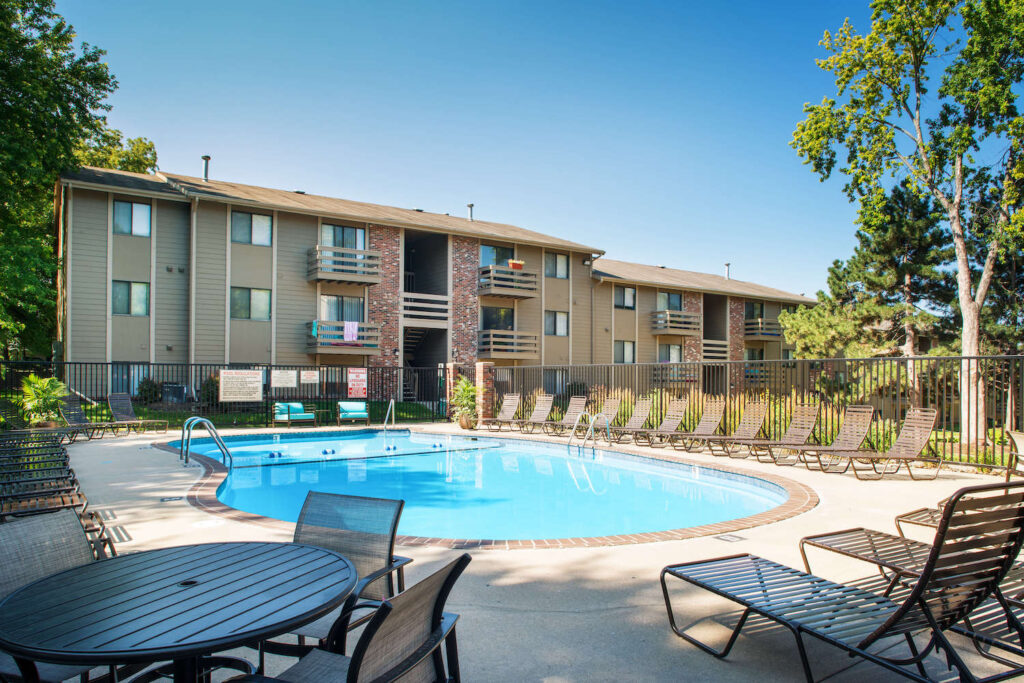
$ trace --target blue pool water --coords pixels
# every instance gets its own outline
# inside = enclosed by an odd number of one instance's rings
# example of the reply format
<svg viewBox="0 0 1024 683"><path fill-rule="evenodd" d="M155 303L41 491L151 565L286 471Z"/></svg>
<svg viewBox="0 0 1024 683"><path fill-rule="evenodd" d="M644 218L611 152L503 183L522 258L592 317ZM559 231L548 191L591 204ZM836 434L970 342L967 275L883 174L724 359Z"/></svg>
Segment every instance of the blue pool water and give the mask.
<svg viewBox="0 0 1024 683"><path fill-rule="evenodd" d="M407 535L445 538L505 540L602 536L666 530L721 522L763 512L786 501L784 488L760 479L693 466L661 462L618 453L518 440L418 434L403 430L378 431L362 430L353 432L259 435L224 438L234 458L234 467L216 493L220 501L239 510L295 522L308 490L406 500L398 533ZM220 460L220 453L209 438L192 442L192 450Z"/></svg>

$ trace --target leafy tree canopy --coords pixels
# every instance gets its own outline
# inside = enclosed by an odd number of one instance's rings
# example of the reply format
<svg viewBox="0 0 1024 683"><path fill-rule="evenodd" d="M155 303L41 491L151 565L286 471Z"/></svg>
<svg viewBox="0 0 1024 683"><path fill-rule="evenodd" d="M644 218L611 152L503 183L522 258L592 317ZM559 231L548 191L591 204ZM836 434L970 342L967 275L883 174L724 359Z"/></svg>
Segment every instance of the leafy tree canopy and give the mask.
<svg viewBox="0 0 1024 683"><path fill-rule="evenodd" d="M101 167L139 173L145 173L157 170L157 151L153 142L144 137L129 138L125 140L121 131L113 128L103 127L91 137L82 140L75 151L76 160L80 165Z"/></svg>

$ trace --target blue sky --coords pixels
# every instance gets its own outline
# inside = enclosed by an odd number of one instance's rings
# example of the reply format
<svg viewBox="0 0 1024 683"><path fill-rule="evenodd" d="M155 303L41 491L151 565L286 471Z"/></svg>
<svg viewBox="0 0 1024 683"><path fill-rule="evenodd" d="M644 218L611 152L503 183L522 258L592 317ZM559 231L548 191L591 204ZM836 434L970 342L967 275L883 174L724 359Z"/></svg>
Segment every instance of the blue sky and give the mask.
<svg viewBox="0 0 1024 683"><path fill-rule="evenodd" d="M211 175L216 178L461 215L472 201L478 218L512 223L606 249L608 257L718 273L729 260L734 276L810 295L824 286L827 265L853 251L855 211L842 193L840 177L822 184L787 145L805 103L835 92L830 78L813 64L823 30L837 28L848 15L862 28L868 16L867 0L705 3L583 2L240 2L179 0L175 3L58 1L80 39L104 48L119 83L109 121L130 136L146 135L157 144L161 169L199 175L202 154L212 154Z"/></svg>

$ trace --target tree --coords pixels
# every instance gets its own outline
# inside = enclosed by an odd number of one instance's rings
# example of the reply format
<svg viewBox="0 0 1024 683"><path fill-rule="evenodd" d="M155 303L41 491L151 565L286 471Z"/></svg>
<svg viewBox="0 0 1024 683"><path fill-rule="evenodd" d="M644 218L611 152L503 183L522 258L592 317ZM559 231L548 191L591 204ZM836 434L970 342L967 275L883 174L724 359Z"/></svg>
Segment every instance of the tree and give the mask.
<svg viewBox="0 0 1024 683"><path fill-rule="evenodd" d="M95 166L139 173L147 173L157 170L157 152L154 143L143 137L129 138L125 140L121 131L104 126L89 138L81 140L74 154L79 165Z"/></svg>
<svg viewBox="0 0 1024 683"><path fill-rule="evenodd" d="M101 58L104 52L87 44L75 48L73 29L55 12L52 0L7 0L0 4L0 344L6 352L21 341L20 336L27 324L53 319L53 280L56 268L52 222L52 191L60 172L75 166L74 150L79 141L95 134L101 128L104 99L117 85Z"/></svg>
<svg viewBox="0 0 1024 683"><path fill-rule="evenodd" d="M1020 195L1017 184L1024 175L1024 118L1019 113L1015 91L1024 76L1024 0L872 0L871 32L861 36L847 20L836 33L826 32L821 44L831 55L817 62L822 69L834 73L838 99L825 97L819 105L804 105L805 119L798 124L791 145L824 181L834 172L839 148L847 150L845 165L839 169L848 179L844 189L851 201L859 201L861 217L869 226L885 204L885 178L904 173L915 192L933 198L943 210L954 254L958 306L961 314L961 351L966 357L980 354L980 313L991 287L995 266L1008 235L1021 232ZM962 401L961 424L966 442L974 443L984 423L985 408L977 364L965 361L961 374L961 394L980 398L976 401ZM973 190L985 195L997 209L995 220L977 220L967 199ZM973 238L983 245L983 262L973 264L969 241Z"/></svg>

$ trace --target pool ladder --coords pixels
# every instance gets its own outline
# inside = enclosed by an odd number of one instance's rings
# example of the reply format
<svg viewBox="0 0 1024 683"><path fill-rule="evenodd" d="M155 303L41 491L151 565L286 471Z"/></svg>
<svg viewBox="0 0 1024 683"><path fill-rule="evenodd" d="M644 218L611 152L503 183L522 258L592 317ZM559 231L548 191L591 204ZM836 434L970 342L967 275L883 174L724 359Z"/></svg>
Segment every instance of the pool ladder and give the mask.
<svg viewBox="0 0 1024 683"><path fill-rule="evenodd" d="M581 448L585 448L589 440L593 438L594 445L596 448L598 435L595 431L595 427L599 418L604 420L605 432L605 437L608 443L611 444L610 423L607 417L602 413L581 413L577 418L569 437L568 445L572 445L573 440L576 436L582 419L586 417L589 424L580 446Z"/></svg>
<svg viewBox="0 0 1024 683"><path fill-rule="evenodd" d="M390 416L392 425L393 428L395 425L395 400L391 398L384 419L382 427L386 433L388 427L387 425L389 415Z"/></svg>
<svg viewBox="0 0 1024 683"><path fill-rule="evenodd" d="M222 454L222 462L230 471L233 467L233 458L214 425L209 419L197 416L193 416L184 421L182 432L179 459L184 459L184 464L189 465L189 455L193 429L200 426L205 428L212 437Z"/></svg>

